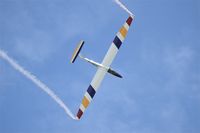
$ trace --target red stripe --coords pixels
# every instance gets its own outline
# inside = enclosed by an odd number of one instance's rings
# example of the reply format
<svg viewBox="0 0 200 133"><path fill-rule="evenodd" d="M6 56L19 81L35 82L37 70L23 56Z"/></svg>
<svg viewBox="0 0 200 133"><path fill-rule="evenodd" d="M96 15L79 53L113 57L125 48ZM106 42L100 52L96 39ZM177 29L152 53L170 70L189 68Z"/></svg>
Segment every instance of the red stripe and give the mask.
<svg viewBox="0 0 200 133"><path fill-rule="evenodd" d="M131 25L133 18L131 17L129 17L126 22L129 26Z"/></svg>
<svg viewBox="0 0 200 133"><path fill-rule="evenodd" d="M83 113L81 110L82 109L79 109L77 115L78 118L80 119Z"/></svg>

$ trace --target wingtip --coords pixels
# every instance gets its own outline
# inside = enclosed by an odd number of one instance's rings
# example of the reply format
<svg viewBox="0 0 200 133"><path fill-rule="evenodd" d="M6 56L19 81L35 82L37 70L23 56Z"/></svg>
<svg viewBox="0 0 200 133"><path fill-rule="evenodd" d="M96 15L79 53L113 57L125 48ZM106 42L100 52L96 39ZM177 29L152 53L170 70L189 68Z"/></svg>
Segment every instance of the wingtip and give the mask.
<svg viewBox="0 0 200 133"><path fill-rule="evenodd" d="M80 120L77 116L73 119L79 121Z"/></svg>
<svg viewBox="0 0 200 133"><path fill-rule="evenodd" d="M126 22L129 26L130 26L133 20L133 17L131 16L130 15Z"/></svg>
<svg viewBox="0 0 200 133"><path fill-rule="evenodd" d="M79 121L80 119L83 114L82 110L80 109L79 109L76 117Z"/></svg>

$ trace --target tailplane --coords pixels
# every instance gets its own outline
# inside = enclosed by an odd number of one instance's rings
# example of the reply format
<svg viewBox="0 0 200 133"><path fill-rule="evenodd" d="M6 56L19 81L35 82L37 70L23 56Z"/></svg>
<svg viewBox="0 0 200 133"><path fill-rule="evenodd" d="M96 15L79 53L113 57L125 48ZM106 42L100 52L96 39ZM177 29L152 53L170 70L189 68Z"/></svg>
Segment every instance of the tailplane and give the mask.
<svg viewBox="0 0 200 133"><path fill-rule="evenodd" d="M73 54L70 62L73 63L74 63L80 52L84 44L84 41L82 39L78 44L78 45L74 51L74 53Z"/></svg>

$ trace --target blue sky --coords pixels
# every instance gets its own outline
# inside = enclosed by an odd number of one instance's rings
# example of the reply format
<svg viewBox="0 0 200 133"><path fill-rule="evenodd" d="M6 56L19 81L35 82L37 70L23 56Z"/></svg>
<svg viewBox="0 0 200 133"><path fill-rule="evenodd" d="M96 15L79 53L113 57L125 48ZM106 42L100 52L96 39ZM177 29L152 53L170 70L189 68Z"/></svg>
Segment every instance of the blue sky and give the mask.
<svg viewBox="0 0 200 133"><path fill-rule="evenodd" d="M135 20L130 29L127 37L112 65L113 68L120 72L124 78L120 79L107 75L93 101L80 121L75 121L68 117L64 112L48 95L43 92L34 84L10 66L4 60L0 59L0 133L42 133L46 132L51 133L64 133L68 132L79 133L109 133L113 132L118 133L189 133L196 133L200 132L200 52L200 0L123 0L122 2L136 15ZM69 63L72 54L77 42L81 39L84 39L86 43L82 51L83 55L95 60L101 62L115 35L128 16L127 13L122 10L111 0L103 0L99 1L87 0L20 0L16 1L12 0L0 0L0 48L4 50L21 65L35 75L61 97L74 113L76 113L83 95L95 73L96 69L91 65L79 60L73 65Z"/></svg>

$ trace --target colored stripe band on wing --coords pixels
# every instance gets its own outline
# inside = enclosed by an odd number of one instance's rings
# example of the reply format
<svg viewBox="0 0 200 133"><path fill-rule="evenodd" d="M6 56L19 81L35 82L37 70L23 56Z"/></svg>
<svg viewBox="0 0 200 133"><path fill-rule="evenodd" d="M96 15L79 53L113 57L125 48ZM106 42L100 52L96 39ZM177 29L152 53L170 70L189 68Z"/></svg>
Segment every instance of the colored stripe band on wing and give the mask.
<svg viewBox="0 0 200 133"><path fill-rule="evenodd" d="M90 85L88 89L87 90L88 94L92 97L90 98L93 98L96 92L92 86Z"/></svg>
<svg viewBox="0 0 200 133"><path fill-rule="evenodd" d="M81 110L82 109L79 109L77 115L78 119L80 119L83 113Z"/></svg>
<svg viewBox="0 0 200 133"><path fill-rule="evenodd" d="M80 107L80 109L83 113L85 111L85 107L81 104Z"/></svg>
<svg viewBox="0 0 200 133"><path fill-rule="evenodd" d="M86 108L87 108L89 104L89 100L84 96L83 100L82 101L83 106Z"/></svg>
<svg viewBox="0 0 200 133"><path fill-rule="evenodd" d="M127 19L126 23L130 26L132 22L133 18L131 16Z"/></svg>
<svg viewBox="0 0 200 133"><path fill-rule="evenodd" d="M120 39L116 36L113 42L116 46L118 49L119 49L122 43Z"/></svg>
<svg viewBox="0 0 200 133"><path fill-rule="evenodd" d="M120 32L119 33L118 31L117 36L121 41L122 43L124 41L124 37L122 36Z"/></svg>
<svg viewBox="0 0 200 133"><path fill-rule="evenodd" d="M129 29L129 25L127 23L123 23L125 24L123 25L126 30L128 31Z"/></svg>
<svg viewBox="0 0 200 133"><path fill-rule="evenodd" d="M92 99L88 92L86 92L84 96L89 100L90 103L92 100Z"/></svg>
<svg viewBox="0 0 200 133"><path fill-rule="evenodd" d="M127 33L127 31L125 27L123 26L120 30L121 35L125 38Z"/></svg>

